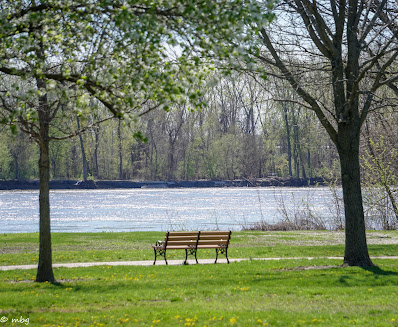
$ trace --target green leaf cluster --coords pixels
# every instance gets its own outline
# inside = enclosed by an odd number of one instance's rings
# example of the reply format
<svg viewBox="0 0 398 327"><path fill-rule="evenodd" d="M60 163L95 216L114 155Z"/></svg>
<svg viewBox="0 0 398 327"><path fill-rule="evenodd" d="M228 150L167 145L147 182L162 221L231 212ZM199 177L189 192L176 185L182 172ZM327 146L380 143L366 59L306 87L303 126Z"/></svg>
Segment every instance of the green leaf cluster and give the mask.
<svg viewBox="0 0 398 327"><path fill-rule="evenodd" d="M243 48L248 46L254 30L270 21L269 3L252 0L188 1L170 0L120 1L92 0L88 1L76 0L31 2L23 0L1 1L0 24L0 67L1 85L0 92L3 123L18 125L27 133L37 139L40 135L38 123L39 97L46 97L51 105L50 119L70 113L80 112L82 108L89 108L91 99L96 99L116 117L138 116L154 108L161 107L167 109L171 103L188 101L196 106L201 104L201 94L196 86L201 83L217 61L249 60Z"/></svg>

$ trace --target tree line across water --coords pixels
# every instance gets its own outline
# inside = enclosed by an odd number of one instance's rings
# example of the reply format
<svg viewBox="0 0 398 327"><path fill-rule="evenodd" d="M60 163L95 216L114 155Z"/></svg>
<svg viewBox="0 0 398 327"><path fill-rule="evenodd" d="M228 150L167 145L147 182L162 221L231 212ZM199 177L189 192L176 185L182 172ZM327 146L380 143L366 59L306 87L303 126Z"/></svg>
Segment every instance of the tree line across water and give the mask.
<svg viewBox="0 0 398 327"><path fill-rule="evenodd" d="M204 90L203 95L206 105L195 111L186 104L173 106L169 111L153 111L142 117L139 123L132 125L117 119L111 120L99 125L91 126L79 137L54 142L50 145L51 159L51 179L60 179L157 180L183 180L216 179L229 180L245 178L261 178L269 176L304 178L319 176L328 178L331 171L338 171L337 152L317 121L314 114L297 106L273 100L273 92L278 90L269 89L247 76L240 75L223 78L218 84ZM36 146L22 133L13 136L7 129L3 129L0 135L0 179L38 179L38 152ZM83 117L71 116L66 123L71 131L89 125L98 118L88 115ZM65 125L52 127L55 136L58 128L66 129ZM137 131L141 132L142 138L136 138ZM107 115L105 111L96 115Z"/></svg>
<svg viewBox="0 0 398 327"><path fill-rule="evenodd" d="M129 124L116 118L98 125L89 126L102 115L106 116L105 108L95 115L72 116L61 126L52 126L53 134L57 135L57 129L78 130L78 125L86 131L79 136L50 144L52 179L137 180L189 180L210 179L223 180L246 179L259 179L272 176L280 177L337 179L339 175L339 163L336 149L313 112L295 104L287 86L279 85L271 79L262 84L246 75L238 74L223 78L215 85L204 90L203 97L206 105L196 111L186 104L173 106L169 111L153 111L142 117L139 123ZM382 115L379 111L369 116L362 134L361 163L364 181L373 184L384 183L395 185L398 168L396 145L398 141L397 123L398 113L388 108ZM12 134L8 128L2 128L0 135L0 179L38 179L37 163L39 155L36 145L23 133Z"/></svg>

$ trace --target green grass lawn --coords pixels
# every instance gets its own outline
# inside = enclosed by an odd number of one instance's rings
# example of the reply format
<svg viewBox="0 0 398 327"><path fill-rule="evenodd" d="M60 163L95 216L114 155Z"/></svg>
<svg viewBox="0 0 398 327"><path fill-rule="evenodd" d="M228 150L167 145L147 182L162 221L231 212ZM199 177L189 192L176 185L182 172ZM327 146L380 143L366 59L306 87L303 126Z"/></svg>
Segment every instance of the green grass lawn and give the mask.
<svg viewBox="0 0 398 327"><path fill-rule="evenodd" d="M340 268L342 261L319 258L312 260L295 259L275 261L247 261L238 263L211 265L154 266L144 267L103 266L88 268L56 268L54 272L59 284L34 283L36 269L0 271L0 326L23 326L29 318L29 326L203 326L398 326L398 261L390 259L374 259L377 267L370 269L354 267ZM331 232L233 232L230 257L304 257L341 256L343 251L343 238L341 233ZM164 233L135 233L54 234L54 262L122 260L153 260L153 254L149 244L163 237ZM35 263L37 248L37 234L2 234L0 238L0 265ZM397 255L398 232L370 232L368 236L371 255ZM173 251L171 256L183 260L183 251ZM213 257L214 253L201 253L199 257ZM24 323L11 320L24 318Z"/></svg>
<svg viewBox="0 0 398 327"><path fill-rule="evenodd" d="M107 261L153 260L154 256L151 246L156 241L164 238L165 232L160 232L104 233L53 233L52 239L53 247L53 263L74 262ZM344 232L321 231L267 232L248 231L246 232L233 232L229 252L230 258L283 257L298 257L309 256L313 257L336 256L343 256L344 250ZM39 236L37 232L28 234L0 234L0 265L36 264L38 260L38 244ZM371 256L390 255L398 255L398 231L370 231L368 235L369 252ZM183 260L185 256L184 251L169 251L168 258ZM214 258L214 251L200 251L197 258Z"/></svg>

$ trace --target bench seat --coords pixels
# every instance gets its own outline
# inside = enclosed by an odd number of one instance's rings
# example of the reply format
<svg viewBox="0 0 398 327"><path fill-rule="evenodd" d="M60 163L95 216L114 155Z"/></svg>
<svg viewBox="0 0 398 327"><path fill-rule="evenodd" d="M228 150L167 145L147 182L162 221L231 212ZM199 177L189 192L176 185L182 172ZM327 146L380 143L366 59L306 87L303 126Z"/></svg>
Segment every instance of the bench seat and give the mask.
<svg viewBox="0 0 398 327"><path fill-rule="evenodd" d="M158 256L163 256L167 265L166 250L185 250L185 255L186 253L184 264L186 264L189 255L194 255L195 257L196 263L198 263L197 256L197 249L216 249L216 256L215 263L217 263L218 255L221 254L225 255L228 263L229 261L227 254L230 239L232 232L230 231L200 231L196 232L166 232L164 241L157 241L155 245L152 245L155 255L154 266Z"/></svg>

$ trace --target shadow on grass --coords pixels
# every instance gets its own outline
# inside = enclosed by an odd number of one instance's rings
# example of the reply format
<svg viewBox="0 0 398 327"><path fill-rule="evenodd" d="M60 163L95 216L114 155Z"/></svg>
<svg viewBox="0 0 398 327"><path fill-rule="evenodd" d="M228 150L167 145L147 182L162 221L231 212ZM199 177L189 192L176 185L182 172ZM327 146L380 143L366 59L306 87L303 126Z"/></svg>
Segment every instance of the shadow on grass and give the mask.
<svg viewBox="0 0 398 327"><path fill-rule="evenodd" d="M377 266L372 266L374 267L361 267L361 268L374 274L375 275L376 275L383 276L381 275L388 276L398 276L398 272L392 271L390 271L384 270Z"/></svg>

